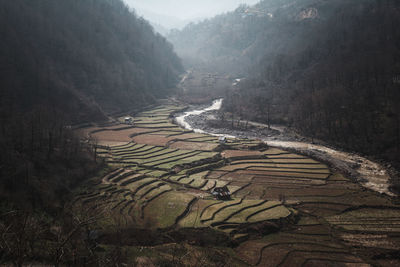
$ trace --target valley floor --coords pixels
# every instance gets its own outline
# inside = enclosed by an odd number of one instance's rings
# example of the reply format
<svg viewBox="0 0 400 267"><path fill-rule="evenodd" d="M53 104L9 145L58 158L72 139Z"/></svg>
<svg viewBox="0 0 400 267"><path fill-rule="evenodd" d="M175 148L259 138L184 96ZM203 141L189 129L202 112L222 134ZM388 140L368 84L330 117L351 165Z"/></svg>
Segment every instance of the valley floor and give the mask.
<svg viewBox="0 0 400 267"><path fill-rule="evenodd" d="M167 101L160 106L133 116L133 125L124 124L124 116L104 125L95 125L75 130L84 138L95 140L98 156L107 161L108 169L103 177L94 178L76 193L74 208L77 212L98 218L94 229L101 233L97 241L105 250L108 246L117 244L125 248L126 263L139 263L143 266L160 265L166 262L176 265L240 266L392 266L400 264L398 249L400 245L400 206L394 198L368 190L351 180L343 174L312 158L265 145L259 141L242 138L229 138L222 145L216 136L184 130L172 122L172 115L186 108L181 103ZM231 193L231 200L224 201L213 198L211 191L219 187L226 187Z"/></svg>

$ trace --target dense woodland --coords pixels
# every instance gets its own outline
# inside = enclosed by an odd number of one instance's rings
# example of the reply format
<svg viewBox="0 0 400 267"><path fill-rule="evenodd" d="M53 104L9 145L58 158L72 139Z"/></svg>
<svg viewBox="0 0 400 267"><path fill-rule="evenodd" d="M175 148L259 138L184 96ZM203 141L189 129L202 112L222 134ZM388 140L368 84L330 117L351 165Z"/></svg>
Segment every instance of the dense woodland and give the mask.
<svg viewBox="0 0 400 267"><path fill-rule="evenodd" d="M0 6L0 126L0 140L3 152L0 171L3 182L12 181L10 188L18 187L20 183L19 177L26 176L27 181L48 169L48 161L60 162L60 168L70 168L70 162L56 156L67 157L79 163L78 159L64 149L72 149L77 154L80 150L70 143L75 142L67 126L72 123L105 119L107 113L131 109L151 103L158 97L164 97L172 93L182 69L180 61L165 38L155 33L148 22L138 17L119 0L81 1L17 0L15 1L1 1Z"/></svg>
<svg viewBox="0 0 400 267"><path fill-rule="evenodd" d="M2 36L0 44L1 82L2 107L16 105L16 109L28 109L36 105L55 106L70 114L71 120L94 119L99 111L112 112L132 108L132 105L142 105L153 101L155 95L162 97L168 95L175 86L182 69L179 58L175 54L171 45L160 35L155 33L148 22L138 17L119 0L56 1L44 0L33 1L23 0L2 1L0 7L0 31Z"/></svg>
<svg viewBox="0 0 400 267"><path fill-rule="evenodd" d="M136 109L154 102L156 98L165 97L174 92L180 74L183 70L180 60L173 51L172 45L154 31L148 22L138 17L119 0L71 0L65 1L43 0L1 0L0 5L0 145L1 151L0 160L0 262L12 262L17 266L26 260L35 262L36 258L55 264L60 262L67 246L82 248L83 254L88 253L81 233L84 223L64 209L72 190L87 179L96 175L102 167L102 162L95 158L92 144L84 144L73 134L70 124L102 120L110 113ZM50 242L52 246L46 247L46 242Z"/></svg>
<svg viewBox="0 0 400 267"><path fill-rule="evenodd" d="M400 20L400 2L390 0L370 0L356 1L330 0L266 1L252 7L242 6L235 11L198 24L193 24L180 31L175 31L170 37L173 43L177 45L177 51L185 57L186 53L192 54L194 50L209 59L218 54L211 63L215 71L224 72L250 77L226 94L226 109L235 112L244 117L270 123L284 123L312 138L318 138L345 148L399 163L400 153L400 112L398 104L400 100L400 31L398 27ZM194 66L195 59L188 57L183 60L189 66ZM186 44L181 40L188 40Z"/></svg>

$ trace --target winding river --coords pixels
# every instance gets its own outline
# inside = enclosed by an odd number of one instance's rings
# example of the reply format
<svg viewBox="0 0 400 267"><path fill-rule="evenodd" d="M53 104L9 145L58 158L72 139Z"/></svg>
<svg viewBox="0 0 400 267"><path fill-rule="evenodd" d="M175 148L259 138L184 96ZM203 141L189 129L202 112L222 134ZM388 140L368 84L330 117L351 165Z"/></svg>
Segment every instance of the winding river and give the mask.
<svg viewBox="0 0 400 267"><path fill-rule="evenodd" d="M189 111L186 112L176 117L175 116L175 121L182 127L188 130L192 130L197 133L206 133L215 136L224 136L234 138L236 138L236 136L226 134L222 133L218 134L212 133L207 132L202 129L192 127L192 125L186 121L186 117L193 115L200 115L203 113L210 111L217 111L221 108L223 100L224 99L216 99L218 100L214 100L211 106L201 109L197 109Z"/></svg>
<svg viewBox="0 0 400 267"><path fill-rule="evenodd" d="M285 149L289 149L297 151L301 153L310 154L329 162L335 167L353 174L353 176L357 178L361 185L377 192L391 196L397 196L389 190L390 182L390 176L385 168L380 164L356 154L340 151L321 145L313 144L305 142L279 140L279 136L269 137L262 138L260 139L268 144L268 145ZM178 124L184 128L199 133L206 133L217 136L236 137L231 135L223 133L211 133L207 132L202 129L193 129L192 125L186 121L187 116L198 115L210 111L218 111L222 105L223 99L213 100L213 103L208 107L201 109L192 110L176 117L175 119ZM284 127L281 126L273 128L283 133ZM259 127L264 125L257 123Z"/></svg>

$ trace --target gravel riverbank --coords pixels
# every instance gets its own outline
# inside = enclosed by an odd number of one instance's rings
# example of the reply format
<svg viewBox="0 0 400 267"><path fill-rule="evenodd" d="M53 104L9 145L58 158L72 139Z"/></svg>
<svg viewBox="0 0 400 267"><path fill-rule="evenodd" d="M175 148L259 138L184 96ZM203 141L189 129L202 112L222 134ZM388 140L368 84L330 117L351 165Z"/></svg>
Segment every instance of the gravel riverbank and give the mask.
<svg viewBox="0 0 400 267"><path fill-rule="evenodd" d="M175 120L178 124L185 128L201 133L207 133L215 135L225 135L231 137L255 139L261 140L272 146L278 147L310 156L327 163L333 168L343 172L352 178L366 188L392 197L397 195L390 190L391 186L391 178L389 174L389 170L383 165L354 153L345 152L329 146L321 141L308 139L297 134L283 126L271 125L270 129L265 125L260 123L232 120L228 118L223 120L219 114L219 110L221 106L222 100L215 100L212 105L206 108L198 107L192 111L185 112L184 114L177 114ZM216 101L219 101L216 106Z"/></svg>

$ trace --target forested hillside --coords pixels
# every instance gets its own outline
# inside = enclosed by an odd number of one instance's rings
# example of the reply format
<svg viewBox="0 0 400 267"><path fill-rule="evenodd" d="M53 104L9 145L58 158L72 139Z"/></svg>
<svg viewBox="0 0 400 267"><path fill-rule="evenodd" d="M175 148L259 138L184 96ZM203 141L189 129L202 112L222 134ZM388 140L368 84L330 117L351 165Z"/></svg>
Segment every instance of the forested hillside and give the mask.
<svg viewBox="0 0 400 267"><path fill-rule="evenodd" d="M162 36L155 34L148 22L135 16L120 0L91 0L81 1L77 0L61 1L37 0L16 0L14 1L1 1L0 10L0 25L1 39L0 43L1 83L1 107L6 109L13 103L17 105L17 109L28 109L36 105L55 106L69 114L72 119L92 119L101 108L107 112L126 109L135 104L139 105L151 102L156 94L161 97L167 95L177 82L177 76L183 69L171 46Z"/></svg>
<svg viewBox="0 0 400 267"><path fill-rule="evenodd" d="M227 95L226 108L249 118L265 122L286 123L307 136L322 139L349 149L398 162L400 147L400 112L398 105L400 98L400 67L398 63L400 59L400 31L398 27L400 20L400 2L391 0L369 0L355 1L333 0L283 0L277 1L265 0L252 7L242 6L235 11L198 24L190 25L180 32L176 31L169 38L178 45L183 40L189 40L176 48L178 53L184 57L187 66L195 66L196 59L185 57L193 53L200 54L202 58L210 59L210 66L216 66L215 70L248 77L248 79Z"/></svg>
<svg viewBox="0 0 400 267"><path fill-rule="evenodd" d="M150 25L144 20L135 16L120 0L34 0L0 1L0 145L2 152L0 156L0 200L8 200L8 204L17 202L21 205L39 207L55 205L62 200L63 193L68 192L69 188L96 169L96 165L86 152L86 148L73 136L69 124L88 121L103 120L107 113L138 108L153 102L156 97L163 97L172 93L182 69L180 61L173 51L172 46L161 36L154 33Z"/></svg>
<svg viewBox="0 0 400 267"><path fill-rule="evenodd" d="M72 214L68 206L73 191L105 168L102 160L97 159L93 142L83 143L72 130L71 124L104 120L109 113L139 109L173 93L180 74L183 70L179 59L166 39L155 33L149 23L138 17L119 0L0 0L0 223L0 264L20 266L30 263L46 263L59 266L61 261L65 265L82 266L99 264L89 263L86 257L93 254L85 236L90 221L80 221L79 214ZM63 257L67 246L74 247L73 255L84 254L81 264L66 261ZM109 261L102 266L113 265Z"/></svg>
<svg viewBox="0 0 400 267"><path fill-rule="evenodd" d="M177 52L187 66L206 69L231 74L247 74L250 67L260 60L265 55L271 53L277 53L285 51L297 44L288 41L297 34L301 34L295 30L305 31L305 28L292 28L297 21L302 19L296 17L297 13L300 12L305 5L312 2L317 2L314 0L303 0L299 1L289 0L264 0L254 6L242 5L238 7L235 11L219 15L211 19L207 19L198 23L191 23L181 30L174 30L168 35L168 39L172 42ZM302 2L300 6L298 2Z"/></svg>

